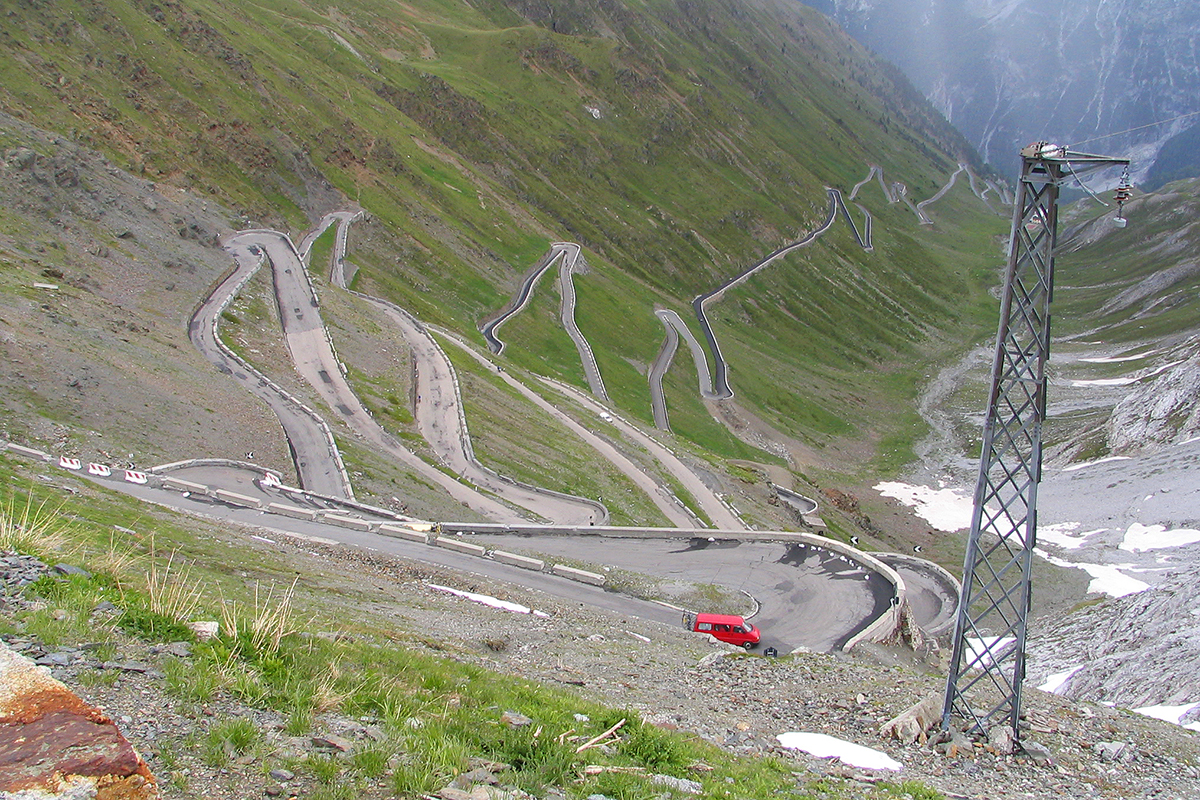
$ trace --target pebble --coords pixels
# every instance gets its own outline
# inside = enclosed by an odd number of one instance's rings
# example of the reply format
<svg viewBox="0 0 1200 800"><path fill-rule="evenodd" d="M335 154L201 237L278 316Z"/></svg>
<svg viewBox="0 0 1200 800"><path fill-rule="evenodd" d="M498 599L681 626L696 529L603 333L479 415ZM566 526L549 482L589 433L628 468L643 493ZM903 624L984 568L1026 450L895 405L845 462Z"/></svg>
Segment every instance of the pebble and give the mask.
<svg viewBox="0 0 1200 800"><path fill-rule="evenodd" d="M501 715L500 722L509 727L522 727L531 725L533 722L532 718L514 711L506 711Z"/></svg>
<svg viewBox="0 0 1200 800"><path fill-rule="evenodd" d="M342 752L347 752L352 749L353 745L350 741L341 737L330 734L325 735L311 737L311 744L316 748L320 750Z"/></svg>

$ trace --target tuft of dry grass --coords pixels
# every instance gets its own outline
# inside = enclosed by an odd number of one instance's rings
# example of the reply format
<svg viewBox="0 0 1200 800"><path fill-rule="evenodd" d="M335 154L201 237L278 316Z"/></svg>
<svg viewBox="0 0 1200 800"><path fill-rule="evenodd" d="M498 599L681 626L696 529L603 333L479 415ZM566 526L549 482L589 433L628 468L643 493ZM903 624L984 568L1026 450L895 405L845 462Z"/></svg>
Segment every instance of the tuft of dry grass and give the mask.
<svg viewBox="0 0 1200 800"><path fill-rule="evenodd" d="M107 549L93 555L93 563L95 571L105 572L120 581L132 571L133 566L138 560L137 554L125 544L119 544L116 530L110 532Z"/></svg>
<svg viewBox="0 0 1200 800"><path fill-rule="evenodd" d="M146 579L146 584L150 610L164 616L186 622L199 606L203 597L203 588L199 581L191 579L191 569L186 567L181 570L176 565L175 561L178 551L172 551L165 566L159 567L151 546L151 556Z"/></svg>
<svg viewBox="0 0 1200 800"><path fill-rule="evenodd" d="M64 550L75 525L62 512L62 506L48 507L49 500L37 502L31 493L25 493L23 501L18 499L18 493L12 492L0 502L0 551L13 551L28 554L43 554Z"/></svg>
<svg viewBox="0 0 1200 800"><path fill-rule="evenodd" d="M221 607L222 629L228 634L236 638L246 634L254 651L261 655L273 655L278 652L282 638L293 632L292 607L298 577L276 598L276 586L273 582L264 595L260 591L260 585L255 585L253 607L244 612L235 602L222 600Z"/></svg>
<svg viewBox="0 0 1200 800"><path fill-rule="evenodd" d="M322 673L313 684L312 707L318 713L323 713L335 710L347 699L349 693L337 690L337 685L342 674L339 664L335 662L330 664L328 670Z"/></svg>

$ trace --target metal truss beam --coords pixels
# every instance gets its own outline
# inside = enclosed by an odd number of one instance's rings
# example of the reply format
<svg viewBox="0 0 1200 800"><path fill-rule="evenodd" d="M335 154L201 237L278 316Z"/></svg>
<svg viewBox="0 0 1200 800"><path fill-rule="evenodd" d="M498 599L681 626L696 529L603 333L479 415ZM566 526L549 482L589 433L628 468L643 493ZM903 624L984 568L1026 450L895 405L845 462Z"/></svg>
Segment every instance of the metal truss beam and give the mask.
<svg viewBox="0 0 1200 800"><path fill-rule="evenodd" d="M1060 185L1103 166L1127 164L1128 160L1072 152L1040 142L1021 151L1022 169L1014 211L979 472L943 712L943 728L949 728L952 716L968 719L973 730L985 732L994 725L1007 724L1018 738L1027 628L1031 594L1031 571L1037 524L1036 501L1042 461L1042 430L1046 407L1046 369L1050 348L1050 320Z"/></svg>

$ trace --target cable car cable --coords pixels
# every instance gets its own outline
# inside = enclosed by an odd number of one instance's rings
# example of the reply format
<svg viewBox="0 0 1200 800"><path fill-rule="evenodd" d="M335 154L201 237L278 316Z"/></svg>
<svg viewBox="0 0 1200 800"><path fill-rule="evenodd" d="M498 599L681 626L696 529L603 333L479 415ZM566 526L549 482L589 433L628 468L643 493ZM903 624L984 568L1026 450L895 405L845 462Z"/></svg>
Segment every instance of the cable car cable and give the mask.
<svg viewBox="0 0 1200 800"><path fill-rule="evenodd" d="M1126 130L1098 136L1068 145L1067 148L1073 148L1103 139L1137 131L1148 128L1173 122L1195 116L1200 115L1200 111L1194 111L1171 118L1141 125Z"/></svg>

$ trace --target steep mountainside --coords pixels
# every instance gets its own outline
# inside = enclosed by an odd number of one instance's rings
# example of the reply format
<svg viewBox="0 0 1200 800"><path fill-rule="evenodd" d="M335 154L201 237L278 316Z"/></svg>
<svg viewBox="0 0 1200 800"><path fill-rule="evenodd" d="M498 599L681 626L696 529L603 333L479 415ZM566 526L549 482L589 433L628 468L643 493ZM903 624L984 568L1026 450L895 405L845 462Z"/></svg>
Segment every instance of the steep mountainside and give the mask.
<svg viewBox="0 0 1200 800"><path fill-rule="evenodd" d="M1075 0L1051 4L1022 0L813 0L808 4L832 14L854 37L903 68L913 81L982 152L989 163L1006 174L1015 171L1018 149L1036 138L1075 144L1195 112L1194 99L1200 86L1200 66L1195 43L1200 32L1200 8L1188 0L1116 0ZM1151 188L1177 178L1198 175L1194 144L1199 117L1194 116L1094 142L1090 151L1132 155L1137 173Z"/></svg>
<svg viewBox="0 0 1200 800"><path fill-rule="evenodd" d="M1056 295L1065 340L1060 344L1062 376L1074 378L1063 390L1076 422L1090 419L1082 428L1075 428L1062 446L1077 459L1152 452L1200 435L1200 272L1200 180L1174 182L1157 192L1138 197L1128 205L1128 227L1115 227L1110 209L1101 214L1090 201L1078 203L1064 218L1063 247L1059 260L1063 284ZM1096 341L1103 342L1110 358L1089 358ZM1091 414L1082 410L1091 404Z"/></svg>
<svg viewBox="0 0 1200 800"><path fill-rule="evenodd" d="M1127 203L1125 228L1114 223L1114 208L1101 208L1091 199L1063 208L1057 260L1044 464L1038 494L1038 532L1035 571L1027 686L1052 682L1058 694L1148 710L1172 721L1193 722L1200 691L1190 654L1198 637L1196 573L1200 560L1200 269L1200 180L1179 181ZM932 412L939 435L925 444L927 472L919 480L957 491L969 510L991 353L983 346L945 370L930 388L938 390L922 409ZM969 512L956 524L969 526Z"/></svg>
<svg viewBox="0 0 1200 800"><path fill-rule="evenodd" d="M575 241L585 248L576 315L616 408L637 419L652 420L647 372L666 335L655 309L675 309L703 337L689 302L821 225L832 202L825 186L848 190L876 165L907 193L866 185L850 214L874 213L872 247L857 244L843 214L827 236L735 288L707 310L730 365L733 401L703 401L689 360L677 359L664 380L673 431L710 459L737 457L778 461L716 422L758 419L791 444L774 449L843 472L901 464L918 427L907 406L928 357L975 334L984 310L1003 213L960 180L919 225L913 203L933 196L972 156L969 146L895 70L875 60L822 16L783 0L705 3L526 2L295 3L272 7L221 0L89 2L25 2L6 9L0 36L0 108L21 121L6 125L6 230L0 241L7 267L5 428L13 439L56 443L79 453L114 452L138 463L201 455L266 458L288 473L286 450L266 413L234 410L249 402L232 383L201 378L209 368L186 340L190 311L229 263L214 237L240 227L273 226L300 232L325 211L355 204L369 214L352 232L353 285L482 344L479 325L498 314L552 241ZM423 448L404 400L411 386L403 344L382 358L378 319L332 292L322 309L351 377L396 434ZM577 351L561 325L550 285L507 328L503 364L587 387ZM267 277L259 276L224 320L233 346L260 370L319 406L287 362ZM534 416L482 379L464 377L484 394L473 401L480 458L509 465L511 444L528 440ZM385 498L396 493L394 468L363 452L350 452L354 468ZM79 178L94 150L112 161L98 168L122 188ZM78 368L45 353L87 353ZM111 337L112 326L136 326L136 336ZM146 397L128 390L144 380L153 386Z"/></svg>
<svg viewBox="0 0 1200 800"><path fill-rule="evenodd" d="M1117 226L1113 207L1101 208L1090 198L1062 208L1056 261L1053 332L1045 439L1047 464L1057 468L1104 458L1152 455L1200 436L1200 260L1200 179L1174 182L1156 192L1138 195L1125 206L1126 227ZM955 389L941 396L934 410L958 421L945 431L947 447L930 445L940 454L930 462L937 468L952 468L965 483L973 481L977 463L967 455L976 447L981 428L982 394L990 367L990 346L967 356L953 369Z"/></svg>

